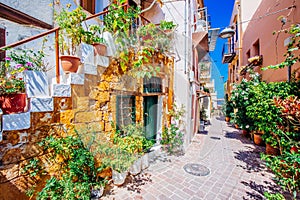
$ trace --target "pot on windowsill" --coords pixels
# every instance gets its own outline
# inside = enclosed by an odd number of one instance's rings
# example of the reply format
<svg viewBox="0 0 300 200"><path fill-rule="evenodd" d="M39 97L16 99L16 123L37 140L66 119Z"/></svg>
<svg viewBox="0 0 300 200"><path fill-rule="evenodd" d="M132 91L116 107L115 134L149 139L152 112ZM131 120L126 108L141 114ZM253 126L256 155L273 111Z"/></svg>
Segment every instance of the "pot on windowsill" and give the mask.
<svg viewBox="0 0 300 200"><path fill-rule="evenodd" d="M0 107L4 115L5 114L12 114L23 113L27 111L28 110L28 106L27 97L26 93L16 93L14 94L4 94L0 95Z"/></svg>
<svg viewBox="0 0 300 200"><path fill-rule="evenodd" d="M76 56L66 55L61 55L60 58L62 67L65 73L69 73L71 72L76 73L80 64L80 58Z"/></svg>

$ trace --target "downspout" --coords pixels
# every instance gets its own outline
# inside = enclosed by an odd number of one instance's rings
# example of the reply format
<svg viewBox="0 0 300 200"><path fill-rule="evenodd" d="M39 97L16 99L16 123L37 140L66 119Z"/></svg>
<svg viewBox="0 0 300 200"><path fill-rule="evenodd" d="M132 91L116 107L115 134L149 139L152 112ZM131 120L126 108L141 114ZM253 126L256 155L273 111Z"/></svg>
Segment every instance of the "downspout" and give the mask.
<svg viewBox="0 0 300 200"><path fill-rule="evenodd" d="M185 54L184 56L185 60L184 71L185 75L187 72L187 28L188 24L187 13L188 5L189 7L188 2L190 0L185 0L185 13L184 11L185 19L185 30L184 28L185 32L184 45L184 50Z"/></svg>

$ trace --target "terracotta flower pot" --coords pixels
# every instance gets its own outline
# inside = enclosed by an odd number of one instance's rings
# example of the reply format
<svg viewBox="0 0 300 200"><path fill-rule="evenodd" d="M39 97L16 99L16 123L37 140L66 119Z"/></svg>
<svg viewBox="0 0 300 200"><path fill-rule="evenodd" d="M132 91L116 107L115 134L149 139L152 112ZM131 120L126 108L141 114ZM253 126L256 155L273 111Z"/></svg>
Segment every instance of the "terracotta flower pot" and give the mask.
<svg viewBox="0 0 300 200"><path fill-rule="evenodd" d="M1 95L0 98L0 107L3 112L3 114L13 114L25 112L27 111L27 97L26 93L21 93L17 94L9 94Z"/></svg>
<svg viewBox="0 0 300 200"><path fill-rule="evenodd" d="M242 135L247 136L249 136L249 132L246 130L242 130Z"/></svg>
<svg viewBox="0 0 300 200"><path fill-rule="evenodd" d="M267 143L266 144L266 154L271 155L279 155L280 153L279 149L277 147L273 147L273 146Z"/></svg>
<svg viewBox="0 0 300 200"><path fill-rule="evenodd" d="M228 122L230 122L230 117L225 117L225 121Z"/></svg>
<svg viewBox="0 0 300 200"><path fill-rule="evenodd" d="M99 43L95 43L93 44L94 50L94 56L98 55L105 56L106 56L107 50L107 46L103 44Z"/></svg>
<svg viewBox="0 0 300 200"><path fill-rule="evenodd" d="M69 73L71 72L76 73L80 64L80 58L75 56L66 55L62 55L61 57L60 55L61 63L62 67L65 73Z"/></svg>
<svg viewBox="0 0 300 200"><path fill-rule="evenodd" d="M255 144L261 146L265 145L264 144L264 142L262 138L262 135L258 133L254 133L253 136L254 145Z"/></svg>

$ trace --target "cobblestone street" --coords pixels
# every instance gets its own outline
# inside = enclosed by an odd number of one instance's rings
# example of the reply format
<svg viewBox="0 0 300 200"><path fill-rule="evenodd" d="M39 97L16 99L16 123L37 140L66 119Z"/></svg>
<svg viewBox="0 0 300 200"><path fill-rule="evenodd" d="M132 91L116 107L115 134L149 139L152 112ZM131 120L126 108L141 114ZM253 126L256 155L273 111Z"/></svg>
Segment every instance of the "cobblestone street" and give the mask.
<svg viewBox="0 0 300 200"><path fill-rule="evenodd" d="M112 186L109 191L105 193L101 199L107 200L108 199L123 200L128 199L163 200L167 199L176 200L184 200L189 199L193 200L202 199L208 200L245 199L264 199L263 194L266 191L274 192L280 188L272 181L272 175L265 167L260 159L260 152L264 152L264 147L255 146L250 139L243 136L239 131L228 124L221 118L213 118L210 125L206 127L204 132L195 135L184 156L160 156L141 174L137 176L129 178L124 185L120 187ZM183 167L190 163L200 164L199 172L205 172L199 175L187 173ZM205 173L208 168L209 174Z"/></svg>

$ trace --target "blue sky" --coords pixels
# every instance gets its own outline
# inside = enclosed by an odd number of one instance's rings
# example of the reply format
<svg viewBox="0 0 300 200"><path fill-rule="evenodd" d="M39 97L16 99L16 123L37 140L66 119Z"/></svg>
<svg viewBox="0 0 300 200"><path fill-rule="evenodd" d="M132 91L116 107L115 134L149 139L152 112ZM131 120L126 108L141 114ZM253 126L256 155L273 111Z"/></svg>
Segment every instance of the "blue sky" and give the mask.
<svg viewBox="0 0 300 200"><path fill-rule="evenodd" d="M204 4L207 8L208 10L208 14L210 17L211 24L211 28L220 28L220 31L224 29L225 27L229 25L232 11L234 2L234 0L222 0L224 1L216 0L204 0ZM224 81L228 80L227 79L227 64L222 64L222 51L223 45L226 41L225 39L217 38L216 48L214 52L210 52L210 54L215 63L218 67L222 76L224 76Z"/></svg>

